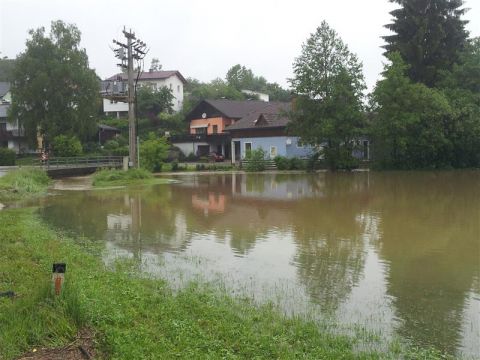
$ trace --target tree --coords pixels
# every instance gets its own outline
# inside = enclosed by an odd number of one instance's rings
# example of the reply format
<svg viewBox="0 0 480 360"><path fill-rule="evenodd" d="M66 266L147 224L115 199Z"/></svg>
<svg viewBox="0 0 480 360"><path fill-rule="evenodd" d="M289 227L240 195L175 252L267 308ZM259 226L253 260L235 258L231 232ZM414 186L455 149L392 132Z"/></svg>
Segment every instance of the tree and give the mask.
<svg viewBox="0 0 480 360"><path fill-rule="evenodd" d="M156 137L154 133L150 133L147 140L143 141L140 146L140 156L141 166L146 169L150 171L160 171L163 165L163 163L167 158L168 154L169 146L165 138L161 137Z"/></svg>
<svg viewBox="0 0 480 360"><path fill-rule="evenodd" d="M240 91L243 90L253 90L254 76L252 70L238 64L229 69L226 75L226 80L228 85Z"/></svg>
<svg viewBox="0 0 480 360"><path fill-rule="evenodd" d="M447 135L446 130L452 115L452 109L446 96L439 90L429 88L423 84L412 82L407 75L409 67L403 60L400 54L398 52L390 54L390 64L385 66L384 79L378 82L373 93L374 110L374 119L372 125L372 134L374 149L374 157L382 168L399 168L404 169L445 167L451 164L452 143Z"/></svg>
<svg viewBox="0 0 480 360"><path fill-rule="evenodd" d="M15 60L13 59L4 58L0 59L0 81L4 81L7 82L11 80L12 75L15 64Z"/></svg>
<svg viewBox="0 0 480 360"><path fill-rule="evenodd" d="M16 59L11 90L12 94L12 104L9 115L11 121L18 120L20 126L24 128L26 136L32 146L36 144L38 134L43 135L47 141L61 134L78 136L81 140L85 140L96 131L95 115L100 101L99 94L99 80L94 71L89 68L88 58L85 50L79 47L81 36L80 32L75 25L69 25L59 20L52 22L49 36L46 36L44 27L29 32L31 38L26 41L26 51L19 55Z"/></svg>
<svg viewBox="0 0 480 360"><path fill-rule="evenodd" d="M398 51L409 66L408 75L412 81L423 83L430 87L435 85L438 80L440 70L451 70L452 66L458 59L459 52L463 50L467 42L468 32L464 29L467 21L460 19L466 10L461 8L464 0L389 0L402 6L392 11L393 22L385 26L394 33L383 37L386 42L385 48L387 55Z"/></svg>
<svg viewBox="0 0 480 360"><path fill-rule="evenodd" d="M162 70L162 65L160 63L158 58L152 58L151 62L150 71L158 71Z"/></svg>
<svg viewBox="0 0 480 360"><path fill-rule="evenodd" d="M170 113L173 111L173 101L174 97L171 90L166 87L161 87L156 90L149 86L141 86L137 91L137 109L139 116L143 117L156 118L161 112L165 112Z"/></svg>
<svg viewBox="0 0 480 360"><path fill-rule="evenodd" d="M351 53L335 31L324 21L302 46L302 53L294 62L294 78L290 80L293 88L297 96L294 107L290 113L291 121L289 128L290 133L301 137L301 142L315 146L322 144L325 158L332 170L342 167L350 167L352 160L353 140L359 135L363 125L363 111L362 98L365 87L361 64L355 55Z"/></svg>
<svg viewBox="0 0 480 360"><path fill-rule="evenodd" d="M80 142L77 137L73 136L69 137L64 135L57 135L53 140L53 146L54 154L59 157L72 157L81 155L82 151L82 146Z"/></svg>

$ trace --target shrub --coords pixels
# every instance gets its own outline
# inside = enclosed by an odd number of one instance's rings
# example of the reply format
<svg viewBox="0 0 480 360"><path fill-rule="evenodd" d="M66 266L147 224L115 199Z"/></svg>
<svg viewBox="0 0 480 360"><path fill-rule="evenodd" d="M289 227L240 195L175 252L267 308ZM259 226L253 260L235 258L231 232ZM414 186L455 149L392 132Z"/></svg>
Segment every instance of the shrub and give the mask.
<svg viewBox="0 0 480 360"><path fill-rule="evenodd" d="M245 159L246 161L247 159L246 166L246 170L249 171L264 171L266 166L265 165L265 151L261 148L247 152Z"/></svg>
<svg viewBox="0 0 480 360"><path fill-rule="evenodd" d="M301 159L294 157L289 159L288 160L288 169L291 170L301 170L305 168L305 164L304 163Z"/></svg>
<svg viewBox="0 0 480 360"><path fill-rule="evenodd" d="M282 156L276 156L274 159L275 164L278 170L287 170L289 166L289 163L287 158Z"/></svg>
<svg viewBox="0 0 480 360"><path fill-rule="evenodd" d="M10 149L4 148L0 148L0 166L11 166L15 165L16 155L14 151Z"/></svg>
<svg viewBox="0 0 480 360"><path fill-rule="evenodd" d="M53 140L53 149L56 156L61 157L71 157L78 156L82 154L82 146L78 138L74 136L68 137L65 135L57 135Z"/></svg>
<svg viewBox="0 0 480 360"><path fill-rule="evenodd" d="M171 170L173 171L177 171L179 170L179 166L178 161L174 160L171 164Z"/></svg>
<svg viewBox="0 0 480 360"><path fill-rule="evenodd" d="M186 158L186 161L193 162L197 161L198 159L193 152L192 152L188 154Z"/></svg>
<svg viewBox="0 0 480 360"><path fill-rule="evenodd" d="M320 156L321 154L318 152L316 152L310 156L307 161L306 166L307 171L314 171L318 168Z"/></svg>
<svg viewBox="0 0 480 360"><path fill-rule="evenodd" d="M206 166L203 164L196 164L196 169L197 171L201 171L206 170Z"/></svg>
<svg viewBox="0 0 480 360"><path fill-rule="evenodd" d="M96 172L93 176L93 185L105 185L119 183L127 183L134 180L139 180L152 178L152 174L144 169L130 169L127 171L112 169L103 169Z"/></svg>
<svg viewBox="0 0 480 360"><path fill-rule="evenodd" d="M161 137L157 137L154 133L150 132L148 138L148 139L142 142L140 146L140 163L142 167L150 171L156 172L161 171L164 162L167 158L169 149L169 146L165 138Z"/></svg>

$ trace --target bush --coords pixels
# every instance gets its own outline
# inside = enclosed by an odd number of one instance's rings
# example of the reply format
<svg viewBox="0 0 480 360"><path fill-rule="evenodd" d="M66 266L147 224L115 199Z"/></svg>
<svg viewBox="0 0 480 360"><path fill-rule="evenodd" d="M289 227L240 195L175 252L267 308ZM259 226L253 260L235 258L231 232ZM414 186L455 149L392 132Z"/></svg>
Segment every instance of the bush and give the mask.
<svg viewBox="0 0 480 360"><path fill-rule="evenodd" d="M137 180L148 179L152 178L152 174L144 169L130 169L127 171L112 169L103 169L96 172L93 176L93 185L105 185L119 183L127 183L130 181Z"/></svg>
<svg viewBox="0 0 480 360"><path fill-rule="evenodd" d="M314 171L319 168L319 163L320 155L322 155L318 152L316 152L310 156L307 161L306 166L306 170L311 172Z"/></svg>
<svg viewBox="0 0 480 360"><path fill-rule="evenodd" d="M247 152L245 159L246 161L247 159L246 166L246 170L249 171L264 171L266 167L265 164L265 151L261 148Z"/></svg>
<svg viewBox="0 0 480 360"><path fill-rule="evenodd" d="M171 171L177 171L179 170L179 166L178 161L176 161L176 160L172 162L171 165Z"/></svg>
<svg viewBox="0 0 480 360"><path fill-rule="evenodd" d="M203 164L196 164L196 169L197 171L201 171L206 170L206 166Z"/></svg>
<svg viewBox="0 0 480 360"><path fill-rule="evenodd" d="M301 170L305 169L305 165L303 161L300 159L295 157L288 159L288 169L291 170Z"/></svg>
<svg viewBox="0 0 480 360"><path fill-rule="evenodd" d="M190 162L194 162L198 160L198 159L193 152L192 152L188 154L186 158L186 161Z"/></svg>
<svg viewBox="0 0 480 360"><path fill-rule="evenodd" d="M287 158L282 156L276 156L274 159L275 164L278 170L287 170L289 166L289 162Z"/></svg>
<svg viewBox="0 0 480 360"><path fill-rule="evenodd" d="M169 149L169 146L165 138L158 138L154 133L150 133L147 140L143 141L140 146L140 163L142 167L150 171L155 172L161 171L163 164L167 158Z"/></svg>
<svg viewBox="0 0 480 360"><path fill-rule="evenodd" d="M0 148L0 166L11 166L15 165L16 155L14 151L10 149L4 148Z"/></svg>
<svg viewBox="0 0 480 360"><path fill-rule="evenodd" d="M54 154L59 157L71 157L78 156L82 154L82 145L78 139L78 138L74 136L68 137L64 135L57 135L53 140L53 146Z"/></svg>

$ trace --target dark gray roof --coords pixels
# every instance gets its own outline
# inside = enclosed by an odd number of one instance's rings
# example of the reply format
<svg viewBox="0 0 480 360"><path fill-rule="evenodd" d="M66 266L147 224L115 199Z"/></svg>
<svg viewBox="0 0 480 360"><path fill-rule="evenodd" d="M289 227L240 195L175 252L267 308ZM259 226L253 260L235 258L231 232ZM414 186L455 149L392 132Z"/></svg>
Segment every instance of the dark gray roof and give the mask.
<svg viewBox="0 0 480 360"><path fill-rule="evenodd" d="M263 102L264 106L254 111L247 114L239 120L226 128L226 131L265 128L273 128L284 127L288 124L289 120L287 113L291 109L290 103L271 102L267 103Z"/></svg>
<svg viewBox="0 0 480 360"><path fill-rule="evenodd" d="M102 130L112 131L116 131L119 132L121 131L117 128L110 126L102 124L98 124L98 128Z"/></svg>
<svg viewBox="0 0 480 360"><path fill-rule="evenodd" d="M8 82L0 82L0 98L2 98L10 89L10 83Z"/></svg>
<svg viewBox="0 0 480 360"><path fill-rule="evenodd" d="M171 70L167 71L154 71L142 72L140 75L139 80L157 80L166 79L172 76L176 75L180 78L183 83L187 82L181 73L177 70ZM117 80L121 79L123 82L128 80L127 74L123 73L119 73L106 79L111 81L113 80ZM136 77L137 75L135 72L134 76Z"/></svg>
<svg viewBox="0 0 480 360"><path fill-rule="evenodd" d="M216 100L204 100L204 101L217 109L226 116L230 118L236 119L240 119L248 114L266 107L269 103L261 101L243 101L233 100L220 99Z"/></svg>

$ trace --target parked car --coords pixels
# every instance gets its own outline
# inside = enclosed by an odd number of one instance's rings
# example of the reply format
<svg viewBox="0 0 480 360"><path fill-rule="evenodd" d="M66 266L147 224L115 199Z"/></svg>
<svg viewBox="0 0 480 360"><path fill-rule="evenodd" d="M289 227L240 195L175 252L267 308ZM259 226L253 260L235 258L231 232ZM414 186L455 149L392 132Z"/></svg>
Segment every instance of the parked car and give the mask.
<svg viewBox="0 0 480 360"><path fill-rule="evenodd" d="M215 152L211 152L209 155L209 160L212 162L223 162L225 158L224 157L223 155Z"/></svg>

